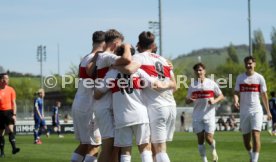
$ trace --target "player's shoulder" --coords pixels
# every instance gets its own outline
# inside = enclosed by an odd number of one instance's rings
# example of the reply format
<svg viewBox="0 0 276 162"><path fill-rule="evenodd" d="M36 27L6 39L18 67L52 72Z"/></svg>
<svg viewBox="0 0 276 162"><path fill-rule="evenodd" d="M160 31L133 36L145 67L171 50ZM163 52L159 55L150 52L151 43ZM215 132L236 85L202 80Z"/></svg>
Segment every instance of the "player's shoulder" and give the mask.
<svg viewBox="0 0 276 162"><path fill-rule="evenodd" d="M208 78L206 78L207 87L208 86L215 87L219 87L219 85L215 80Z"/></svg>
<svg viewBox="0 0 276 162"><path fill-rule="evenodd" d="M237 79L246 78L246 74L244 73L242 73L238 75L237 78Z"/></svg>
<svg viewBox="0 0 276 162"><path fill-rule="evenodd" d="M135 58L145 58L147 56L147 52L143 52L141 53L137 53L131 57Z"/></svg>
<svg viewBox="0 0 276 162"><path fill-rule="evenodd" d="M261 73L256 72L255 71L254 76L258 78L264 79L263 75L259 74Z"/></svg>
<svg viewBox="0 0 276 162"><path fill-rule="evenodd" d="M236 79L237 83L243 82L243 80L244 80L248 77L245 72L240 74L239 74Z"/></svg>
<svg viewBox="0 0 276 162"><path fill-rule="evenodd" d="M114 53L108 52L102 52L104 53L100 53L98 57L98 61L99 59L103 60L110 59L115 59L119 57L120 56L115 55Z"/></svg>
<svg viewBox="0 0 276 162"><path fill-rule="evenodd" d="M8 91L10 91L15 92L14 88L8 85L6 87Z"/></svg>
<svg viewBox="0 0 276 162"><path fill-rule="evenodd" d="M35 97L34 100L35 102L39 102L40 100L40 98L39 97Z"/></svg>
<svg viewBox="0 0 276 162"><path fill-rule="evenodd" d="M204 81L207 82L214 82L214 80L209 78L205 78Z"/></svg>
<svg viewBox="0 0 276 162"><path fill-rule="evenodd" d="M88 62L91 62L89 61L93 58L94 54L95 53L90 53L86 55L85 55L82 59L80 63L80 66L86 66Z"/></svg>
<svg viewBox="0 0 276 162"><path fill-rule="evenodd" d="M106 57L106 55L110 54L107 52L100 52L99 51L97 60L102 59L100 58Z"/></svg>
<svg viewBox="0 0 276 162"><path fill-rule="evenodd" d="M111 54L111 56L114 55L116 55L110 52L104 51L106 52L101 52L97 55L100 57L109 57Z"/></svg>

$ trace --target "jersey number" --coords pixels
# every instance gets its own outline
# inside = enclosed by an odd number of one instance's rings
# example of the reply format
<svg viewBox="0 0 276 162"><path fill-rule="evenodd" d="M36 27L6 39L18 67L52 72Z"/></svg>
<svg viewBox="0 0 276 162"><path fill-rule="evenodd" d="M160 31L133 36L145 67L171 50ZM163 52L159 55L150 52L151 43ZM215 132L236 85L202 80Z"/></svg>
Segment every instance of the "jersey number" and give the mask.
<svg viewBox="0 0 276 162"><path fill-rule="evenodd" d="M163 66L161 62L157 61L155 64L155 67L158 77L159 80L164 80L165 79L164 70Z"/></svg>
<svg viewBox="0 0 276 162"><path fill-rule="evenodd" d="M129 94L133 93L133 87L131 87L130 81L131 83L130 75L118 73L117 78L117 79L124 78L126 81L127 79L127 85L123 85L126 87L124 88L119 87L120 90L123 95L124 95L126 91L127 94ZM122 75L124 76L121 76Z"/></svg>

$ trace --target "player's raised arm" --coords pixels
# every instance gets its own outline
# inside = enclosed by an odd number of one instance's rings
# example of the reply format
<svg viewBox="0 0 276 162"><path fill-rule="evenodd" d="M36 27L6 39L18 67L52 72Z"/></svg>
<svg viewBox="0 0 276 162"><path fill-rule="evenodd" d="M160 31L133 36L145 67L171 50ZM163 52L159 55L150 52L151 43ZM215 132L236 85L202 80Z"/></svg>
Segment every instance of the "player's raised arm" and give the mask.
<svg viewBox="0 0 276 162"><path fill-rule="evenodd" d="M131 58L132 60L131 53L131 44L126 43L126 44L123 45L124 49L124 53L123 54L120 58L116 59L114 66L115 65L127 65L131 63Z"/></svg>
<svg viewBox="0 0 276 162"><path fill-rule="evenodd" d="M125 66L120 66L122 65L118 66L113 66L114 68L125 74L129 74L129 75L134 73L140 68L141 64L135 61L131 61L131 63Z"/></svg>
<svg viewBox="0 0 276 162"><path fill-rule="evenodd" d="M196 101L195 99L186 97L185 102L186 104L190 104Z"/></svg>
<svg viewBox="0 0 276 162"><path fill-rule="evenodd" d="M98 57L99 53L103 52L101 51L98 52L97 51L91 60L90 63L87 64L86 68L86 72L88 76L92 77L94 70L95 72L96 65L96 61Z"/></svg>

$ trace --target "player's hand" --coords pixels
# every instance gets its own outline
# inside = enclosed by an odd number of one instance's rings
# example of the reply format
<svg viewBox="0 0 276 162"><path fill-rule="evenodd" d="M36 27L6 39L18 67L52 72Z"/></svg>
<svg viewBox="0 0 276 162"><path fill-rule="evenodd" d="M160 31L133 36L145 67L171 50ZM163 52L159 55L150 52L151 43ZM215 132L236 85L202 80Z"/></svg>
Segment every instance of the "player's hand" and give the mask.
<svg viewBox="0 0 276 162"><path fill-rule="evenodd" d="M126 43L122 46L124 46L124 49L130 49L131 48L131 44L127 43Z"/></svg>
<svg viewBox="0 0 276 162"><path fill-rule="evenodd" d="M175 69L174 68L172 62L169 60L167 60L167 62L171 70Z"/></svg>
<svg viewBox="0 0 276 162"><path fill-rule="evenodd" d="M240 107L239 102L234 102L234 107L239 110Z"/></svg>
<svg viewBox="0 0 276 162"><path fill-rule="evenodd" d="M12 117L14 121L15 123L16 121L16 116L14 114Z"/></svg>
<svg viewBox="0 0 276 162"><path fill-rule="evenodd" d="M208 101L209 104L211 105L215 104L215 102L214 98L210 98Z"/></svg>
<svg viewBox="0 0 276 162"><path fill-rule="evenodd" d="M191 98L187 98L186 100L188 104L192 103L196 101L196 99Z"/></svg>
<svg viewBox="0 0 276 162"><path fill-rule="evenodd" d="M272 120L272 116L270 112L268 112L267 115L267 119L268 121Z"/></svg>

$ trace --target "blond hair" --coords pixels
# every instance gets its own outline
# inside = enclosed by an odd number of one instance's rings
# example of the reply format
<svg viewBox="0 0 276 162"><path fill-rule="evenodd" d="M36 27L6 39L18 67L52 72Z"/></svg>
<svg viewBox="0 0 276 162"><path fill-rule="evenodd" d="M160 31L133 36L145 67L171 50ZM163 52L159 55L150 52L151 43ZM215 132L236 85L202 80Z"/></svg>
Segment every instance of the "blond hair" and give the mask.
<svg viewBox="0 0 276 162"><path fill-rule="evenodd" d="M40 88L37 92L37 94L44 93L45 92L43 88Z"/></svg>

